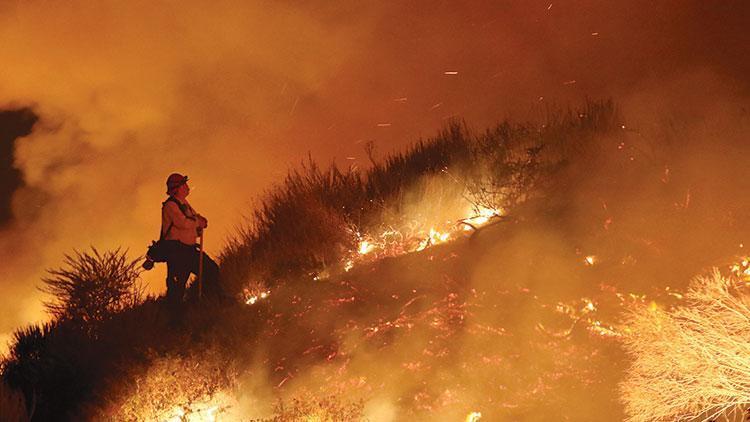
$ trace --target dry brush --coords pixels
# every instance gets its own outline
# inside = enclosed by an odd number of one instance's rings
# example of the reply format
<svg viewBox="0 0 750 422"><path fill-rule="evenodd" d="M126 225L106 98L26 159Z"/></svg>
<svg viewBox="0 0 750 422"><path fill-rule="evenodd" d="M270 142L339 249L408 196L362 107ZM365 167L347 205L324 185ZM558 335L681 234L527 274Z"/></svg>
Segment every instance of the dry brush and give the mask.
<svg viewBox="0 0 750 422"><path fill-rule="evenodd" d="M629 322L631 334L624 339L626 351L632 356L633 362L621 387L622 397L631 422L689 420L709 421L721 418L741 420L743 411L750 402L750 293L742 281L722 276L717 270L710 275L696 278L685 296L685 303L672 309L663 309L655 305L641 307L631 314Z"/></svg>

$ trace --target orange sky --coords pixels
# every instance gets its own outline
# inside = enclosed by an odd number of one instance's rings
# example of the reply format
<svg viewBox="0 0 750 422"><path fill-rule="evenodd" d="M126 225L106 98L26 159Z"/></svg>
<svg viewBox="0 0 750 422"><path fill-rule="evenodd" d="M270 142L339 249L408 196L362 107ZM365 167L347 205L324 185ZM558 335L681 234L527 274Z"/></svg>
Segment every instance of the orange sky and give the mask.
<svg viewBox="0 0 750 422"><path fill-rule="evenodd" d="M93 245L102 249L123 246L138 255L156 234L165 178L172 170L188 173L193 181L192 204L212 221L206 245L215 256L226 237L249 211L253 201L309 153L322 162L367 166L364 141L374 141L381 156L436 132L450 117L462 117L472 126L481 129L505 117L530 118L554 104L574 105L586 98L614 97L622 106L627 118L645 126L656 120L747 107L750 84L749 36L745 26L750 14L747 1L520 1L304 2L189 1L164 3L68 1L63 6L37 1L4 1L0 7L0 105L32 107L41 119L31 135L16 142L14 159L26 182L13 196L14 219L0 234L0 256L4 265L0 342L17 326L41 317L41 294L34 289L45 268L60 266L63 253ZM164 289L158 271L148 278L152 292Z"/></svg>

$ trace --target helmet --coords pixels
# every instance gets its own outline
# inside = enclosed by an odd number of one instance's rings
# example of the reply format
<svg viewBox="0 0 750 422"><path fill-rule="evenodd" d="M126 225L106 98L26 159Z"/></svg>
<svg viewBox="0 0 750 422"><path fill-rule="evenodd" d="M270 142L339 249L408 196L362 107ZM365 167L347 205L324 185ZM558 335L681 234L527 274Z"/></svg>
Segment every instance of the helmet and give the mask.
<svg viewBox="0 0 750 422"><path fill-rule="evenodd" d="M166 182L167 190L167 194L170 195L174 194L177 188L178 188L184 184L188 181L188 175L182 175L178 173L174 173L169 175Z"/></svg>

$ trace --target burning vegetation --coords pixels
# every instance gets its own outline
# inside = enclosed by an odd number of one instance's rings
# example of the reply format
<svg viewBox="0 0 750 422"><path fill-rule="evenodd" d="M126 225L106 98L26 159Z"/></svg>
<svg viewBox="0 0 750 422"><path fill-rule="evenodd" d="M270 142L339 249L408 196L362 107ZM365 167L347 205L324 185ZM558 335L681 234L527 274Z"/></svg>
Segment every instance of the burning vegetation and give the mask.
<svg viewBox="0 0 750 422"><path fill-rule="evenodd" d="M718 415L745 405L743 322L749 317L738 280L746 275L747 262L728 266L747 226L742 201L733 201L739 188L712 190L714 181L694 176L679 150L696 148L686 137L677 149L668 141L651 142L648 134L626 129L612 102L588 103L580 112L550 113L543 124L505 122L478 135L461 123L450 124L435 138L420 142L408 151L377 161L373 147L368 148L372 162L370 170L321 168L310 160L269 191L241 231L228 244L221 256L222 276L237 302L230 305L191 304L180 326L171 325L162 299L133 297L136 275L122 252L71 255L63 269L51 271L47 286L102 286L123 274L121 301L89 302L84 318L64 318L61 311L77 316L81 301L54 291L52 323L20 329L3 364L4 391L21 391L30 419L195 421L296 420L489 420L604 419L663 420ZM727 274L702 278L687 292L680 287L694 275L721 263ZM722 172L722 160L709 169Z"/></svg>

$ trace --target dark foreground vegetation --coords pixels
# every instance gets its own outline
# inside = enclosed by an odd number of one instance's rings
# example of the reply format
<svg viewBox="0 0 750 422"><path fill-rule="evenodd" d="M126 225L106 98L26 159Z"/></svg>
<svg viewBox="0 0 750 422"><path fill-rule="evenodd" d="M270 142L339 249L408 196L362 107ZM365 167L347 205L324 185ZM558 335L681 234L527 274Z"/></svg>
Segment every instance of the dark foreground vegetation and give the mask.
<svg viewBox="0 0 750 422"><path fill-rule="evenodd" d="M496 418L559 414L570 394L541 402L545 389L541 386L532 394L514 392L542 382L576 391L577 398L613 392L596 385L580 385L580 378L597 379L597 370L611 370L611 346L599 350L590 345L580 317L570 329L550 334L530 312L550 327L555 323L544 319L560 303L572 303L592 291L600 276L620 272L650 288L688 278L706 263L728 251L718 244L713 256L696 257L690 236L706 239L699 224L684 228L704 217L700 211L680 210L689 175L659 185L665 169L684 176L670 142L651 149L626 130L612 102L591 102L578 111L550 113L543 124L506 122L477 134L461 123L451 123L433 139L421 141L405 152L377 160L371 148L372 168L365 172L307 162L270 191L220 256L227 288L238 300L232 304L192 303L181 325L172 326L162 299L141 297L135 264L122 251L78 252L67 259L64 267L50 272L43 286L53 295L48 306L54 321L17 330L9 355L2 361L3 403L18 407L17 391L23 396L22 413L38 421L57 420L144 420L179 401L197 401L222 389L237 389L275 403L275 394L292 398L269 407L274 420L299 420L312 413L324 420L352 420L363 416L363 386L349 381L364 373L386 385L408 383L399 396L397 414L424 420L450 404L435 386L459 386L472 404L497 407ZM458 242L408 256L367 263L350 271L345 265L365 233L379 233L385 228L399 228L402 251L430 227L414 227L414 220L440 219L460 202L503 211L487 229L472 230ZM564 258L581 261L584 253L577 249L597 250L645 264L615 264L593 272L560 264ZM673 252L663 260L695 258L681 267L651 265L642 243ZM358 366L360 352L399 371L370 371ZM496 266L482 283L474 279L490 249ZM646 188L638 217L656 222L644 225L630 217L631 202ZM466 372L464 359L493 365L493 371ZM611 411L615 398L598 398L591 413ZM247 296L269 290L272 296L249 307ZM478 398L483 393L510 403L506 408ZM728 236L741 229L735 220L720 226ZM295 384L293 392L281 393L297 379L309 378L306 388ZM547 241L548 232L567 242L564 248ZM498 372L506 377L504 391L495 391ZM407 347L401 330L414 328ZM458 376L459 372L474 376L469 384ZM546 374L580 370L551 379ZM574 415L584 419L592 414L582 410ZM534 301L547 301L532 313ZM560 367L561 355L571 361ZM619 286L616 277L607 282Z"/></svg>

